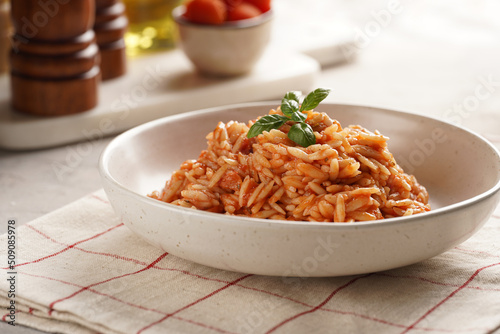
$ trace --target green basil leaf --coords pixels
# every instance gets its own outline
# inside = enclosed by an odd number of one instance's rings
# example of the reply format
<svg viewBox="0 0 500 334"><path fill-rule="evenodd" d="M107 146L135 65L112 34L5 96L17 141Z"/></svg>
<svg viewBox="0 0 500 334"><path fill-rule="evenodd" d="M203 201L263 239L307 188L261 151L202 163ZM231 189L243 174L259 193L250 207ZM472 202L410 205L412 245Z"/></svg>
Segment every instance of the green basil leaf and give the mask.
<svg viewBox="0 0 500 334"><path fill-rule="evenodd" d="M324 100L327 97L331 90L329 89L319 88L307 95L307 96L304 100L300 108L300 111L305 111L312 110L318 106L320 102Z"/></svg>
<svg viewBox="0 0 500 334"><path fill-rule="evenodd" d="M298 91L290 91L285 94L284 99L291 100L293 100L297 102L298 104L300 101L300 97L302 94L302 92Z"/></svg>
<svg viewBox="0 0 500 334"><path fill-rule="evenodd" d="M289 117L293 115L292 114L299 110L299 102L297 101L284 98L282 101L281 106L281 110L283 113L284 114Z"/></svg>
<svg viewBox="0 0 500 334"><path fill-rule="evenodd" d="M272 115L267 115L261 118L255 122L249 130L247 134L247 138L252 138L260 134L264 131L269 131L273 129L277 129L283 125L283 124L289 120L287 117L279 115L274 114Z"/></svg>
<svg viewBox="0 0 500 334"><path fill-rule="evenodd" d="M307 147L316 143L316 139L312 129L310 125L306 123L295 123L290 129L288 133L288 138L290 139L299 145L303 147Z"/></svg>
<svg viewBox="0 0 500 334"><path fill-rule="evenodd" d="M307 114L303 113L299 111L295 112L294 112L291 117L293 121L298 122L304 122L307 118Z"/></svg>

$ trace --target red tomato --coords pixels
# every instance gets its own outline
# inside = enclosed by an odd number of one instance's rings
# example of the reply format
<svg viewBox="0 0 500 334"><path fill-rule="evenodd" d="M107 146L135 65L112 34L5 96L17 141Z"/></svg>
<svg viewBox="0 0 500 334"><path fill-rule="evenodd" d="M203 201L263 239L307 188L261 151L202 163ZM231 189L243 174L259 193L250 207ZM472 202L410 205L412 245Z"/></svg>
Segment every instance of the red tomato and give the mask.
<svg viewBox="0 0 500 334"><path fill-rule="evenodd" d="M225 21L227 14L226 6L223 0L192 0L186 4L186 12L184 15L188 20L195 23L208 24L221 24Z"/></svg>
<svg viewBox="0 0 500 334"><path fill-rule="evenodd" d="M242 3L245 0L224 0L224 1L226 5L226 9L227 7L228 12L232 10L235 7Z"/></svg>
<svg viewBox="0 0 500 334"><path fill-rule="evenodd" d="M268 11L271 7L271 0L244 0L244 1L253 5L257 7L263 13Z"/></svg>
<svg viewBox="0 0 500 334"><path fill-rule="evenodd" d="M230 21L234 21L247 19L258 16L259 15L263 13L256 7L255 6L245 2L243 2L231 9L229 9L228 14L227 20Z"/></svg>

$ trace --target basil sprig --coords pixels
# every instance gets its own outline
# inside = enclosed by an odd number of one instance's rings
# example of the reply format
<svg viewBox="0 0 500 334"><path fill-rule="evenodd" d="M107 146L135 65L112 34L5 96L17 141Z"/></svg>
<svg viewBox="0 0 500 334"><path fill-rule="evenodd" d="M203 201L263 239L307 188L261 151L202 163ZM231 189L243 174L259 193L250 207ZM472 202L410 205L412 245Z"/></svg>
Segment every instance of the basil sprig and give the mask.
<svg viewBox="0 0 500 334"><path fill-rule="evenodd" d="M281 110L284 116L275 114L263 116L252 125L247 135L248 139L254 137L260 134L264 131L268 131L279 128L288 121L292 121L296 124L292 125L288 133L288 138L300 146L307 147L316 143L316 139L314 135L313 130L309 124L305 123L307 115L304 111L312 110L318 106L320 102L326 98L330 92L330 89L318 88L307 95L301 105L300 102L300 92L294 91L287 92L281 102Z"/></svg>

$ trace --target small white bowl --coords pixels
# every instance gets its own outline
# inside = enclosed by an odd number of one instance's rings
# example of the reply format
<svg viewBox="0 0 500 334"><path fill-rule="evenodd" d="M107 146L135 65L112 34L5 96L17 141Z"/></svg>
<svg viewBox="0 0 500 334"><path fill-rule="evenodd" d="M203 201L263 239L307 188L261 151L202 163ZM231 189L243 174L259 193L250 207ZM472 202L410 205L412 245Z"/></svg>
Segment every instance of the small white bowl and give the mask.
<svg viewBox="0 0 500 334"><path fill-rule="evenodd" d="M432 211L417 215L370 222L350 223L323 223L279 221L231 216L188 209L164 203L145 196L155 190L160 190L170 175L184 160L197 158L206 145L205 136L214 129L219 121L248 121L266 113L278 104L256 103L252 104L216 108L168 117L139 126L115 138L103 152L99 164L104 188L117 214L133 232L153 245L181 258L221 269L255 274L285 276L333 276L357 274L384 270L415 263L439 254L468 239L487 221L500 199L500 156L498 151L481 137L465 129L431 118L404 112L362 106L321 104L317 109L340 121L342 125L358 124L373 130L377 129L389 137L389 149L404 168L415 175L430 193Z"/></svg>
<svg viewBox="0 0 500 334"><path fill-rule="evenodd" d="M244 20L227 22L220 25L213 25L192 23L184 18L185 6L178 6L173 11L173 17L178 26L180 37L180 44L186 55L201 74L220 77L241 75L249 72L260 58L270 39L273 13L269 11L254 18Z"/></svg>

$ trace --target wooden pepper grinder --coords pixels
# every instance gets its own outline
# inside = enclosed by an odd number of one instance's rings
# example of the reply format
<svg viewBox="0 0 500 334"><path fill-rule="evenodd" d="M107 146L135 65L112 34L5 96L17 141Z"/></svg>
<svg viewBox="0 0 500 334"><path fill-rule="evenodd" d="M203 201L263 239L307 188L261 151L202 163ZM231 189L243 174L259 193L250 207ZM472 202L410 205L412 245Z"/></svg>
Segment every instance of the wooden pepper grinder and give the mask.
<svg viewBox="0 0 500 334"><path fill-rule="evenodd" d="M119 0L96 0L96 17L94 29L101 55L101 65L102 79L105 80L115 78L123 75L126 71L126 58L124 36L128 26L128 20L125 14L125 5Z"/></svg>
<svg viewBox="0 0 500 334"><path fill-rule="evenodd" d="M10 46L11 25L10 22L10 4L8 0L0 0L0 74L1 74L7 71L9 67L8 62L8 57Z"/></svg>
<svg viewBox="0 0 500 334"><path fill-rule="evenodd" d="M80 0L43 2L38 0L11 0L11 13L15 34L13 38L10 57L12 102L13 107L19 111L42 116L52 116L78 113L93 108L97 103L98 85L100 81L99 51L95 41L95 35L92 29L95 16L95 0Z"/></svg>

